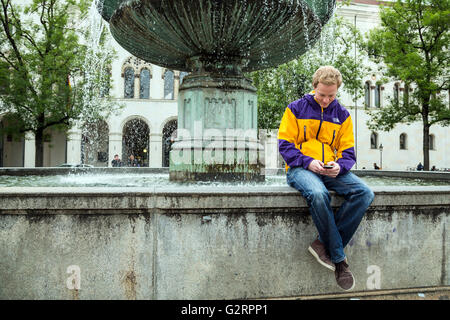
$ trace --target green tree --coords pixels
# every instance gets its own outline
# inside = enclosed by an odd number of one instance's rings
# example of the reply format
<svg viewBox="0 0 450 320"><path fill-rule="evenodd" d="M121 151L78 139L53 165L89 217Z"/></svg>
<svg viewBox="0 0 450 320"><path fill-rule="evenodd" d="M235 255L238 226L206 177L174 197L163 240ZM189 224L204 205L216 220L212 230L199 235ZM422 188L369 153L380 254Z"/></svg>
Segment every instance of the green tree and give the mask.
<svg viewBox="0 0 450 320"><path fill-rule="evenodd" d="M396 2L380 8L381 27L371 30L368 36L366 45L370 57L384 69L387 78L404 81L405 88L403 100L393 96L385 108L370 112L371 117L367 124L371 130L377 128L387 131L393 129L397 123L410 123L422 120L423 126L423 161L425 170L429 170L429 131L431 126L438 123L444 126L450 125L450 111L440 92L449 92L449 48L450 4L449 0L397 0Z"/></svg>
<svg viewBox="0 0 450 320"><path fill-rule="evenodd" d="M312 90L312 76L319 67L325 65L332 65L340 71L343 77L343 90L351 95L362 96L362 84L363 76L368 70L362 62L363 58L361 47L363 40L362 35L351 22L347 21L340 17L334 16L324 28L318 41L305 54L294 60L274 68L254 72L250 75L257 89L258 101L258 127L262 129L278 129L284 110L289 103L298 99Z"/></svg>
<svg viewBox="0 0 450 320"><path fill-rule="evenodd" d="M104 116L114 109L111 99L106 97L109 86L109 75L106 71L114 55L114 51L105 49L107 45L107 32L106 28L96 30L87 28L84 30L80 27L89 12L88 0L34 0L23 6L10 0L0 0L0 115L5 114L9 125L3 129L8 133L21 134L28 132L34 132L36 150L35 163L36 167L43 167L44 130L51 128L66 130L76 123ZM93 35L98 41L95 48L89 47ZM100 97L101 103L95 103Z"/></svg>

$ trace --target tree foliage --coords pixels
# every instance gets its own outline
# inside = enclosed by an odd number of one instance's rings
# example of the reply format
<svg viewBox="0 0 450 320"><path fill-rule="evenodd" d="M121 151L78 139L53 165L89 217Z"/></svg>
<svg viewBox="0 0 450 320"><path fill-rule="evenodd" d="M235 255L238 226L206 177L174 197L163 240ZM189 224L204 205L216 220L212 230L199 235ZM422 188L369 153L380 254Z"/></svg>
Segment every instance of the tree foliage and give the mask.
<svg viewBox="0 0 450 320"><path fill-rule="evenodd" d="M319 67L325 65L332 65L340 71L343 77L343 90L352 95L362 96L362 78L367 69L362 62L363 58L359 49L362 43L362 36L352 23L335 16L330 21L324 28L318 41L305 54L294 60L275 68L252 72L251 77L257 89L258 101L258 127L264 129L277 129L285 109L289 103L298 99L312 90L312 76ZM355 55L355 45L357 50Z"/></svg>
<svg viewBox="0 0 450 320"><path fill-rule="evenodd" d="M10 0L0 0L0 114L7 114L8 126L3 129L9 133L22 134L26 132L34 132L36 141L36 166L43 166L43 142L44 130L57 127L67 129L86 117L95 118L112 109L112 102L105 97L94 106L92 102L109 90L109 74L104 72L114 56L113 50L106 50L107 34L106 29L100 30L97 46L103 50L89 48L89 38L93 36L90 29L84 30L80 27L88 14L90 1L86 0L33 0L24 5ZM102 61L103 66L95 65L93 61ZM96 56L103 56L101 60L92 58Z"/></svg>
<svg viewBox="0 0 450 320"><path fill-rule="evenodd" d="M366 45L370 57L382 66L386 76L392 80L402 81L406 88L403 99L390 98L388 105L384 108L371 113L371 118L368 123L369 128L373 129L377 128L387 131L393 129L397 123L411 123L419 120L423 122L423 145L425 170L429 170L429 146L428 139L430 126L437 123L445 126L450 124L450 110L441 92L449 92L449 52L450 0L398 0L394 3L380 8L381 27L371 30L368 36Z"/></svg>

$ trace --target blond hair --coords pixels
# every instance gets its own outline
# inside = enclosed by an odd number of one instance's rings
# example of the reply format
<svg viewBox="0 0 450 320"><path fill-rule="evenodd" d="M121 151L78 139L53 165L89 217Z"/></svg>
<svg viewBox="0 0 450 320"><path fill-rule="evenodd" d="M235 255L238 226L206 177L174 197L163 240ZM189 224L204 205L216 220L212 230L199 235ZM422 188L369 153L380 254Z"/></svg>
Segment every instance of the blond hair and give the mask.
<svg viewBox="0 0 450 320"><path fill-rule="evenodd" d="M338 89L342 83L342 77L341 73L337 69L332 66L321 66L314 74L312 80L313 87L316 88L319 83L321 83L325 85L332 85L336 84Z"/></svg>

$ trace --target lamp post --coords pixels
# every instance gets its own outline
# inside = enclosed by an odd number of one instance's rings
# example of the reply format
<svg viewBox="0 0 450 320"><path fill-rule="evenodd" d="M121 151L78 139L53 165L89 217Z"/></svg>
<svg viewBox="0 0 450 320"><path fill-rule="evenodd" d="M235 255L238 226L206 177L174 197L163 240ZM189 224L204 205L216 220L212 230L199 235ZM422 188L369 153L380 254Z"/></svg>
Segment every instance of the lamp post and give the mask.
<svg viewBox="0 0 450 320"><path fill-rule="evenodd" d="M379 147L380 153L380 169L384 168L383 167L382 162L382 158L383 146L381 143Z"/></svg>

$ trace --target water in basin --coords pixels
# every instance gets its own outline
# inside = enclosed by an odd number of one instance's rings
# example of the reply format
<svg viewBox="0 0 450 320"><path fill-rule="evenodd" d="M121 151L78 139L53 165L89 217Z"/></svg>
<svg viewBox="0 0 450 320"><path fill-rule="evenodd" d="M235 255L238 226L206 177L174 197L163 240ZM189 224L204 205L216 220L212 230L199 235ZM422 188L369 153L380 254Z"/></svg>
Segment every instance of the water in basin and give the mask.
<svg viewBox="0 0 450 320"><path fill-rule="evenodd" d="M26 176L10 176L6 175L0 176L0 187L126 187L143 187L166 186L192 185L199 186L265 186L287 186L285 175L276 175L266 176L265 182L216 182L212 181L206 182L184 183L169 181L169 175L166 173L134 173L112 174L83 174L77 173L72 174L41 176L34 175ZM369 186L427 186L450 185L450 181L446 181L422 179L387 177L364 176L360 178L365 181Z"/></svg>

